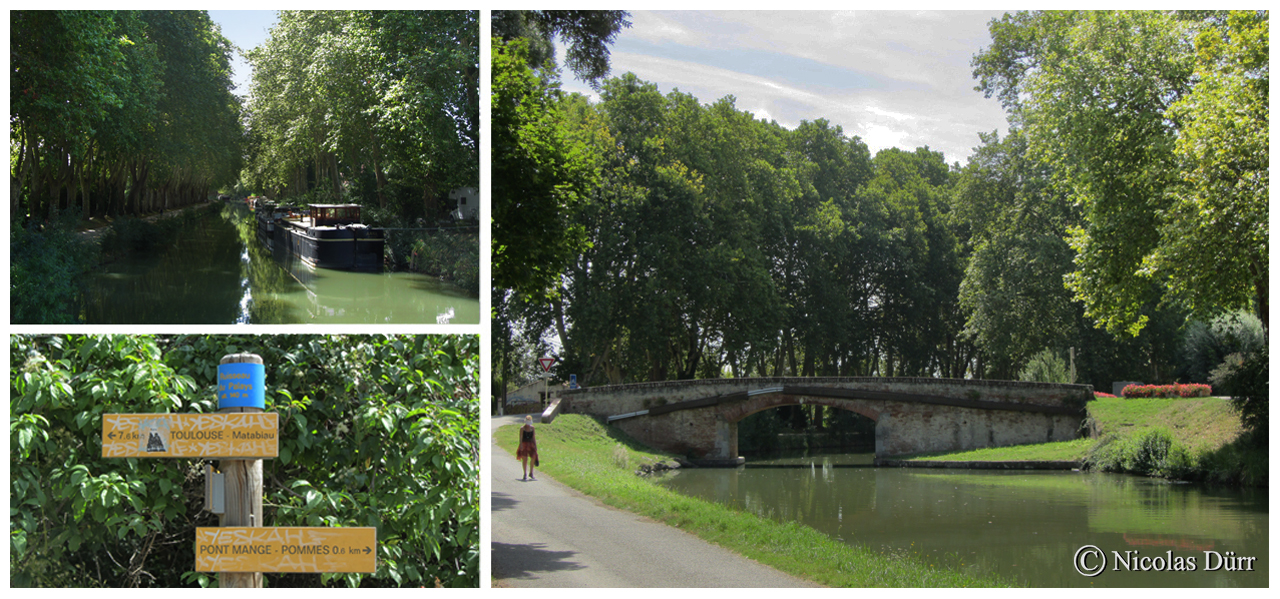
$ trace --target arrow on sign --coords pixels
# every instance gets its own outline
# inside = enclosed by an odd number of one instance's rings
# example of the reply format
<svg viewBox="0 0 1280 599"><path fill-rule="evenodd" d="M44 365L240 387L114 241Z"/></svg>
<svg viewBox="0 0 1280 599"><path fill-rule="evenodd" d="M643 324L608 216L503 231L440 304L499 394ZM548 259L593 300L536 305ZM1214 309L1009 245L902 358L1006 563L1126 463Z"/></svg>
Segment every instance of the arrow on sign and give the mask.
<svg viewBox="0 0 1280 599"><path fill-rule="evenodd" d="M544 371L549 372L551 365L555 363L556 359L551 357L547 357L545 358L541 358L537 361L543 366Z"/></svg>

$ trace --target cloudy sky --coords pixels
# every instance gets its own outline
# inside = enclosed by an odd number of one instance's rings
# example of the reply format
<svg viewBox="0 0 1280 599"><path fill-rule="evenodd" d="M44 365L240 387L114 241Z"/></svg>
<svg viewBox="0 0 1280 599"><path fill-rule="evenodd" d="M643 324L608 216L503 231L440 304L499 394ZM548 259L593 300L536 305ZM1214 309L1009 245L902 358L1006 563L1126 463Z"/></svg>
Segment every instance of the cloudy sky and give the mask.
<svg viewBox="0 0 1280 599"><path fill-rule="evenodd" d="M738 108L791 128L803 121L824 118L842 127L846 135L861 137L874 152L889 147L912 149L925 145L943 152L948 162L965 161L979 141L977 133L1007 129L1004 113L995 99L987 99L974 90L970 58L990 42L986 23L1002 14L998 11L904 12L872 11L836 12L798 11L762 12L632 11L632 27L623 31L612 48L612 74L635 72L640 79L657 84L664 93L677 88L708 104L732 94ZM222 26L224 35L246 51L264 42L276 19L274 11L211 11L210 16ZM249 67L240 60L236 66L236 94L248 93ZM563 89L594 95L589 87L566 73Z"/></svg>
<svg viewBox="0 0 1280 599"><path fill-rule="evenodd" d="M677 88L707 104L732 94L738 108L791 128L803 121L824 118L842 127L846 135L861 137L873 152L890 147L910 149L926 145L945 154L947 162L965 161L979 141L977 132L1007 131L1006 119L998 101L973 90L971 56L990 43L986 23L1000 16L1000 11L906 12L865 11L843 12L742 12L632 11L632 27L623 31L612 48L611 75L633 72L642 80L657 84L664 93ZM594 95L590 88L565 73L563 89Z"/></svg>

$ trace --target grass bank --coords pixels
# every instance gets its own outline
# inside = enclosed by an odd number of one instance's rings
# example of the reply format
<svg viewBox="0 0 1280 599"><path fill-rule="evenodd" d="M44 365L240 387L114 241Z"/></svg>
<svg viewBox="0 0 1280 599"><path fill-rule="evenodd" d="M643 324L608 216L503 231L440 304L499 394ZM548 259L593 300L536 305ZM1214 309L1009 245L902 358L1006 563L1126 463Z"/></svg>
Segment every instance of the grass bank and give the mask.
<svg viewBox="0 0 1280 599"><path fill-rule="evenodd" d="M712 503L680 495L634 473L640 464L649 464L674 457L658 453L619 432L583 415L562 415L551 424L539 426L538 441L543 470L565 484L611 505L690 532L701 538L786 573L832 587L947 587L1008 586L1009 582L993 577L977 577L934 566L907 556L877 552L863 547L844 544L812 529L795 523L774 521ZM516 426L506 426L495 432L495 439L516 439ZM499 443L509 452L511 443Z"/></svg>
<svg viewBox="0 0 1280 599"><path fill-rule="evenodd" d="M1247 486L1267 486L1268 448L1242 429L1239 416L1226 399L1208 398L1158 398L1099 398L1088 404L1088 417L1085 424L1090 437L1070 441L915 456L911 459L962 461L980 461L1078 460L1093 470L1141 474L1174 479Z"/></svg>

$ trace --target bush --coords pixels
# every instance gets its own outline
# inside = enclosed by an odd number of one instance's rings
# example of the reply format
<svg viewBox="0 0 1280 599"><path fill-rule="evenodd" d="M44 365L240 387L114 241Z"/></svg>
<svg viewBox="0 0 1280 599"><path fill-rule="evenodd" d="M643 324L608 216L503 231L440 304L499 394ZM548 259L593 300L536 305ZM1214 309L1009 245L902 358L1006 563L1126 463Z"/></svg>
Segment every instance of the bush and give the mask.
<svg viewBox="0 0 1280 599"><path fill-rule="evenodd" d="M1209 385L1199 384L1175 384L1165 385L1127 385L1122 391L1122 396L1126 398L1180 398L1207 397L1211 395L1212 389Z"/></svg>
<svg viewBox="0 0 1280 599"><path fill-rule="evenodd" d="M1188 326L1184 337L1181 373L1182 379L1197 382L1209 382L1212 371L1222 363L1226 356L1234 353L1245 354L1262 350L1267 346L1265 329L1256 315L1248 312L1236 312L1220 316L1208 324L1200 321L1192 321Z"/></svg>
<svg viewBox="0 0 1280 599"><path fill-rule="evenodd" d="M1071 384L1076 382L1076 375L1074 364L1068 365L1067 361L1063 359L1050 349L1046 349L1032 357L1027 365L1019 374L1020 380L1030 382L1060 383Z"/></svg>
<svg viewBox="0 0 1280 599"><path fill-rule="evenodd" d="M442 231L435 234L423 236L414 242L410 258L410 265L412 270L439 277L449 280L464 289L472 291L478 295L479 285L479 243L477 234Z"/></svg>
<svg viewBox="0 0 1280 599"><path fill-rule="evenodd" d="M1156 428L1140 432L1133 436L1124 439L1108 438L1096 446L1086 461L1092 469L1130 473L1184 480L1196 471L1196 461L1183 445L1177 442L1169 431L1161 428Z"/></svg>
<svg viewBox="0 0 1280 599"><path fill-rule="evenodd" d="M1211 380L1231 396L1232 404L1241 415L1242 425L1248 430L1254 433L1253 438L1265 446L1268 435L1269 373L1268 362L1268 352L1265 346L1262 350L1244 354L1231 354L1211 373Z"/></svg>
<svg viewBox="0 0 1280 599"><path fill-rule="evenodd" d="M24 228L16 223L11 224L10 244L11 276L10 288L11 322L21 324L65 324L78 322L78 310L83 292L81 278L97 262L97 250L92 244L80 241L74 229L75 215L69 215L42 230Z"/></svg>

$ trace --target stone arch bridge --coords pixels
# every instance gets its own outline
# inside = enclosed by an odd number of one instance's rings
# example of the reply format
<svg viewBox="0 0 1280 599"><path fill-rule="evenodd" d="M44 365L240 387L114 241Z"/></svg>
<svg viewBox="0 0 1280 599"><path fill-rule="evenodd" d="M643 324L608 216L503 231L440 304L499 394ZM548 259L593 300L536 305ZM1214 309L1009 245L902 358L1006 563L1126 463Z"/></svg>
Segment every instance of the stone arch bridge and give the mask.
<svg viewBox="0 0 1280 599"><path fill-rule="evenodd" d="M882 457L1076 439L1080 436L1086 403L1094 398L1091 386L980 380L919 378L785 377L765 378L687 380L596 387L562 392L558 412L586 414L603 418L635 438L663 450L710 461L738 460L737 423L747 416L763 410L786 405L818 404L854 411L875 421L876 457Z"/></svg>

